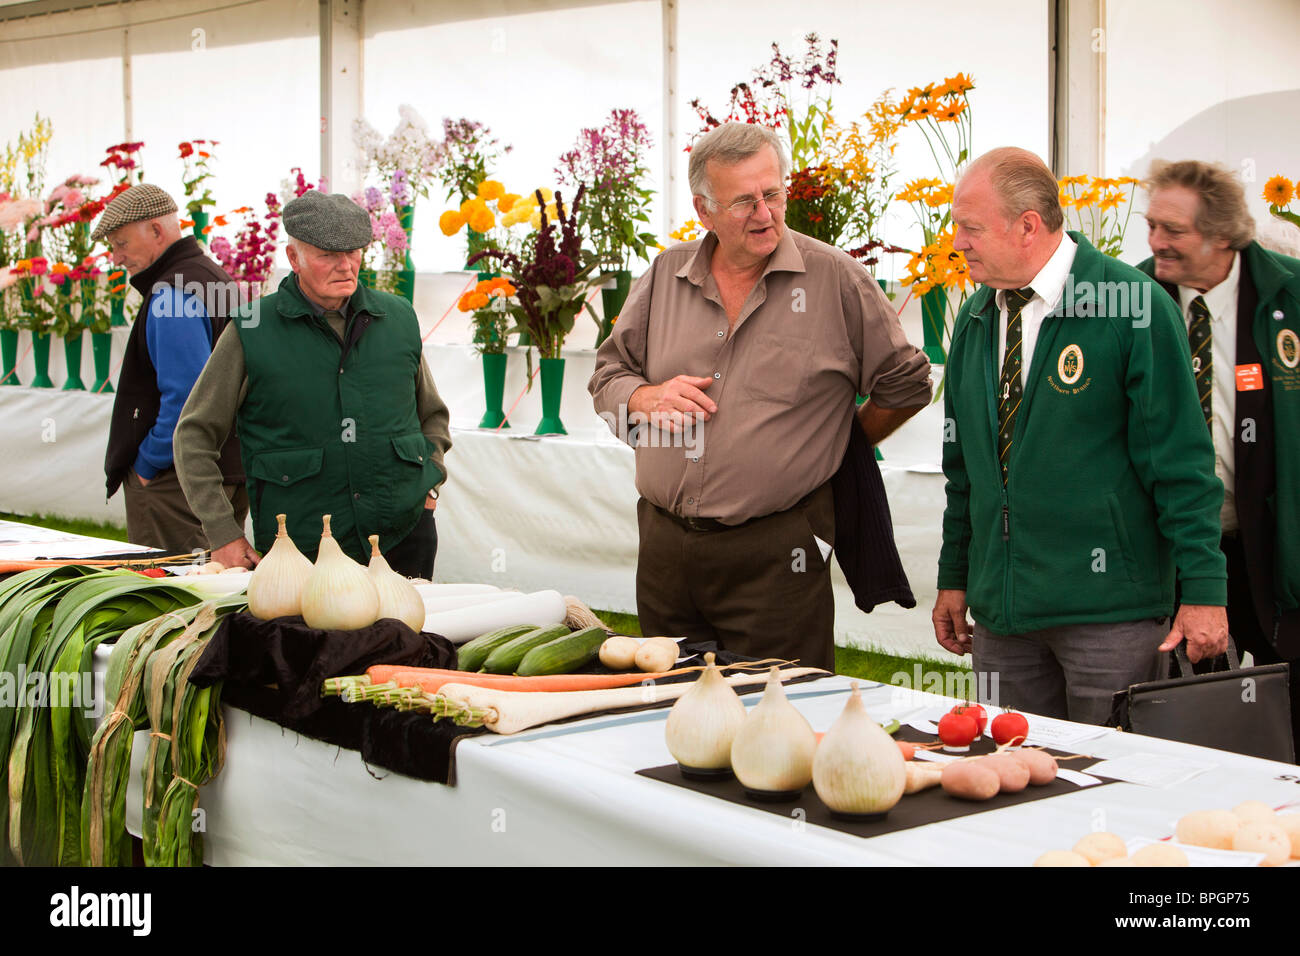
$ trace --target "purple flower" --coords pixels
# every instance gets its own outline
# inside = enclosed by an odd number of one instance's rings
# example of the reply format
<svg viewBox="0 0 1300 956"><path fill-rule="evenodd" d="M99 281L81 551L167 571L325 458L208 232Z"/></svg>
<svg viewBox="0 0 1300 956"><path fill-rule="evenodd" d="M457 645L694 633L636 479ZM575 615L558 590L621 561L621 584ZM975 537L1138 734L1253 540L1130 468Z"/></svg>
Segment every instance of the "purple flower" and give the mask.
<svg viewBox="0 0 1300 956"><path fill-rule="evenodd" d="M369 212L373 213L380 209L384 204L382 193L378 188L373 186L365 188L363 206Z"/></svg>
<svg viewBox="0 0 1300 956"><path fill-rule="evenodd" d="M402 169L396 169L393 174L390 189L390 195L394 204L398 206L403 206L411 203L411 194L406 171Z"/></svg>

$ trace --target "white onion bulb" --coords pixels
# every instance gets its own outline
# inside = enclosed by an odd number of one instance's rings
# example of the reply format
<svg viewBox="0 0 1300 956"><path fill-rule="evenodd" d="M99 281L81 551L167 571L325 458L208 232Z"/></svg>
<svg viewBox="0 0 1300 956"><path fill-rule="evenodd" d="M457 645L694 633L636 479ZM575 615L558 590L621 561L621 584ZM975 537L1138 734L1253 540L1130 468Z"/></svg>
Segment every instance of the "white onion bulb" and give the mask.
<svg viewBox="0 0 1300 956"><path fill-rule="evenodd" d="M297 548L286 531L286 514L277 514L278 530L273 544L253 571L247 586L249 610L254 617L264 620L301 614L302 591L313 569L312 563Z"/></svg>
<svg viewBox="0 0 1300 956"><path fill-rule="evenodd" d="M330 515L324 515L322 536L316 562L303 588L302 614L307 626L325 630L352 630L370 626L378 619L379 598L367 570L344 553L330 532Z"/></svg>

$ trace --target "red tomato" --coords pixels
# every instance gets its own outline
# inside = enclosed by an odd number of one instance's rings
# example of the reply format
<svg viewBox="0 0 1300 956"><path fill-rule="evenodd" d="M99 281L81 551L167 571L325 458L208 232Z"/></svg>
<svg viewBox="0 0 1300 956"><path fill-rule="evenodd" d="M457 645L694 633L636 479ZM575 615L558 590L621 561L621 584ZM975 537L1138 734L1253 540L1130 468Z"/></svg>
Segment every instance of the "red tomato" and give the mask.
<svg viewBox="0 0 1300 956"><path fill-rule="evenodd" d="M965 714L974 718L977 724L977 736L983 734L987 723L987 713L981 704L968 702L963 704L958 705L952 709L951 713L958 714Z"/></svg>
<svg viewBox="0 0 1300 956"><path fill-rule="evenodd" d="M1012 742L1022 745L1028 733L1028 721L1022 714L1008 711L1001 714L994 718L990 727L990 733L994 740L999 746Z"/></svg>
<svg viewBox="0 0 1300 956"><path fill-rule="evenodd" d="M978 736L978 726L975 718L967 714L948 713L941 718L938 724L938 734L945 747L952 748L966 748Z"/></svg>
<svg viewBox="0 0 1300 956"><path fill-rule="evenodd" d="M166 576L166 571L161 568L147 568L149 569L137 570L136 573L137 573L150 578L161 578Z"/></svg>

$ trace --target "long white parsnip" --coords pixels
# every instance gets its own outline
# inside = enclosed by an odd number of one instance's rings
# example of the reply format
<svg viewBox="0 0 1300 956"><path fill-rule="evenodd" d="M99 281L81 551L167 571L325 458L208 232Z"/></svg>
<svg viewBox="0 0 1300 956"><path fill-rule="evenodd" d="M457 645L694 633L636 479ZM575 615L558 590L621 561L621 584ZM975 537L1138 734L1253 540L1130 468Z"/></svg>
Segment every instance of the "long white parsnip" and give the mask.
<svg viewBox="0 0 1300 956"><path fill-rule="evenodd" d="M538 725L586 714L677 699L692 687L695 682L659 683L648 681L643 684L622 688L586 691L534 693L498 690L461 684L445 684L438 694L458 704L487 712L486 726L498 734L514 734ZM734 687L764 684L768 679L767 673L734 675L724 679ZM791 668L780 672L783 683L798 677L828 672L814 668Z"/></svg>

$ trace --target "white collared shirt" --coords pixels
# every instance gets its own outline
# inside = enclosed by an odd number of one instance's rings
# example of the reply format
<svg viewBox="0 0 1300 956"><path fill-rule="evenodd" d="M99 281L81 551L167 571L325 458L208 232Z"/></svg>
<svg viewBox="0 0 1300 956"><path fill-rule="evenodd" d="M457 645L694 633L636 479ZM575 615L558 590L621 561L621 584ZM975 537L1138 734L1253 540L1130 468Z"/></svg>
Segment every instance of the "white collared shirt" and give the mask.
<svg viewBox="0 0 1300 956"><path fill-rule="evenodd" d="M1235 432L1237 297L1240 273L1240 253L1235 253L1230 271L1224 280L1203 294L1190 286L1178 286L1179 299L1186 325L1190 329L1190 307L1196 296L1202 296L1210 314L1212 342L1212 373L1211 396L1212 420L1211 432L1215 451L1215 472L1223 483L1225 491L1221 519L1222 531L1236 531L1238 527L1234 490L1235 462L1234 440Z"/></svg>
<svg viewBox="0 0 1300 956"><path fill-rule="evenodd" d="M1027 287L1033 290L1034 296L1021 310L1022 363L1021 367L1022 387L1026 384L1036 342L1044 318L1059 306L1078 246L1063 230L1061 240L1053 254ZM1008 318L1005 290L998 289L995 300L1000 312L999 359L997 374L1000 374L1005 353Z"/></svg>

